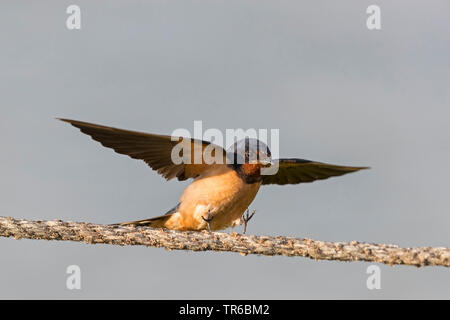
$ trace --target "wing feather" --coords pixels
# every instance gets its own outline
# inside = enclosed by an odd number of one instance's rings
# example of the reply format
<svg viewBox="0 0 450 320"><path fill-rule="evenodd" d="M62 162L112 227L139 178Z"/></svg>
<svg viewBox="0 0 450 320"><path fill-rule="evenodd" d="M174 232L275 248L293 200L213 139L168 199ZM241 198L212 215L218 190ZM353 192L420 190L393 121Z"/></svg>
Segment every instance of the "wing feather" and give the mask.
<svg viewBox="0 0 450 320"><path fill-rule="evenodd" d="M191 164L174 164L171 158L172 149L185 138L181 137L173 137L166 135L160 135L120 129L91 123L67 119L58 119L70 124L89 136L94 140L99 142L103 146L113 149L116 153L127 155L132 158L142 160L168 180L175 178L179 180L185 180L190 178L194 178L210 167L205 161L202 155L202 161L198 164L193 164L193 155L191 158ZM201 144L203 151L206 146L211 145L211 142L190 139L191 145L191 150L194 150L194 145ZM222 153L223 157L223 164L226 164L226 152L221 147L214 145L215 150Z"/></svg>
<svg viewBox="0 0 450 320"><path fill-rule="evenodd" d="M368 168L369 167L361 167L343 166L324 163L302 159L280 159L276 161L279 166L279 169L277 173L273 175L262 175L262 184L277 184L281 185L290 184L306 183L318 180L326 179L331 177L338 176Z"/></svg>

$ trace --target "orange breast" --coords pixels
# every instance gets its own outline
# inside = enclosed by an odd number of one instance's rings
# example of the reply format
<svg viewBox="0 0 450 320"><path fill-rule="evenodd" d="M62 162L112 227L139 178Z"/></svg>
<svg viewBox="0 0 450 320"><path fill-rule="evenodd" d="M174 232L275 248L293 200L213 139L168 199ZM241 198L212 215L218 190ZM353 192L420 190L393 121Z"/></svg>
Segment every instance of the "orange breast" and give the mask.
<svg viewBox="0 0 450 320"><path fill-rule="evenodd" d="M255 197L261 184L260 182L251 184L245 183L234 170L224 165L218 165L213 169L208 171L194 180L185 190L180 200L180 204L179 213L174 215L173 219L169 219L166 224L167 228L182 230L201 230L207 228L207 224L201 217L206 217L210 214L213 218L210 223L211 230L218 230L226 228L233 225L243 214Z"/></svg>

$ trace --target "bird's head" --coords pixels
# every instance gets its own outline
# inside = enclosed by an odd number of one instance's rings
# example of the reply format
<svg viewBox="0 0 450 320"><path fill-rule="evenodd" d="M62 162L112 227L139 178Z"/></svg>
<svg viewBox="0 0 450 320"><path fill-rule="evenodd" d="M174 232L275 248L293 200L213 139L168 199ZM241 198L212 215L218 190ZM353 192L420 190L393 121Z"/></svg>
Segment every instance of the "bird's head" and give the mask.
<svg viewBox="0 0 450 320"><path fill-rule="evenodd" d="M269 167L272 163L271 152L267 145L261 141L257 139L249 138L245 138L234 143L227 151L227 155L229 162L235 166L240 168L245 175L250 176L260 176L260 169L263 167Z"/></svg>

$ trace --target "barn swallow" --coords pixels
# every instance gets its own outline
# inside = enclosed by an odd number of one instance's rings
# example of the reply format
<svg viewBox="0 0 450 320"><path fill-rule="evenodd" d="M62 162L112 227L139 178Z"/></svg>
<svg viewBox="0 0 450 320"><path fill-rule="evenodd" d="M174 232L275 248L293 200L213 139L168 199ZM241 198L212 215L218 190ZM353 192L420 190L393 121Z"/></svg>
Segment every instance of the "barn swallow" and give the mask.
<svg viewBox="0 0 450 320"><path fill-rule="evenodd" d="M145 161L151 168L168 180L176 178L180 181L193 179L182 194L178 205L162 215L147 219L116 224L117 225L132 225L179 230L219 230L244 224L244 232L248 221L253 215L248 213L248 208L262 185L276 184L281 185L305 183L337 176L369 168L334 165L315 161L293 158L272 160L269 148L262 141L248 138L238 141L226 151L222 148L207 141L192 139L187 140L192 144L192 149L196 146L200 146L202 151L209 146L214 146L215 155L219 154L225 161L211 163L202 158L200 162L187 162L175 164L172 160L172 151L175 146L186 138L138 132L121 129L85 122L66 119L58 119L70 124L100 143L104 146L112 149L117 153L127 155L132 158ZM275 164L279 167L277 173L272 175L261 175L261 169Z"/></svg>

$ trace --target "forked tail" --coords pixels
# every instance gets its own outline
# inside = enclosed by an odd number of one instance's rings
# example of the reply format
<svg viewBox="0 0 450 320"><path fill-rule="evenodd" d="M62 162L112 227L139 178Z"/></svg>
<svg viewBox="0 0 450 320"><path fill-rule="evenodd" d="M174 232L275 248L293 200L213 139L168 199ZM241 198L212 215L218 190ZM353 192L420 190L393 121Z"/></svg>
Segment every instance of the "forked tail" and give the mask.
<svg viewBox="0 0 450 320"><path fill-rule="evenodd" d="M151 218L146 219L127 222L117 223L112 225L118 226L120 225L124 226L128 225L143 226L149 226L155 228L161 228L165 227L165 224L170 217L175 213L178 211L179 207L180 204L179 204L167 212L163 215Z"/></svg>

